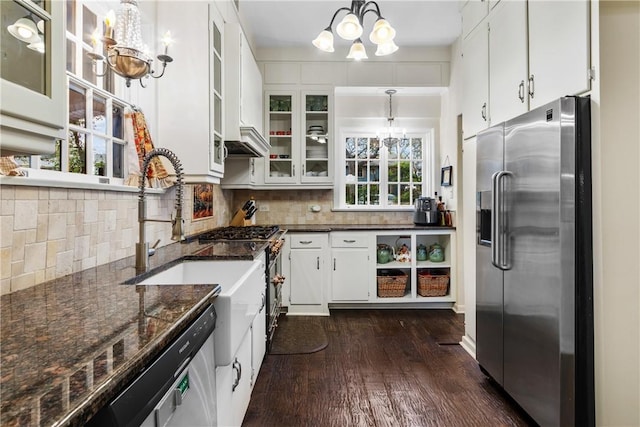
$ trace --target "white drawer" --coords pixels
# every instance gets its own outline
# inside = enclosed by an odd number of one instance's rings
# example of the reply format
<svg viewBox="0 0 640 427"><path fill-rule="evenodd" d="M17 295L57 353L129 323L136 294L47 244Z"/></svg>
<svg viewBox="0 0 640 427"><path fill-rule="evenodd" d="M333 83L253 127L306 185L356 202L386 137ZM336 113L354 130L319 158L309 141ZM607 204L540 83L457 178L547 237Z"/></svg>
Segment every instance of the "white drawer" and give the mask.
<svg viewBox="0 0 640 427"><path fill-rule="evenodd" d="M320 233L318 234L289 234L288 238L290 242L290 247L295 249L314 248L321 248L326 246L326 233Z"/></svg>
<svg viewBox="0 0 640 427"><path fill-rule="evenodd" d="M369 235L362 233L336 232L331 234L331 247L342 247L340 248L352 247L365 248L369 246Z"/></svg>

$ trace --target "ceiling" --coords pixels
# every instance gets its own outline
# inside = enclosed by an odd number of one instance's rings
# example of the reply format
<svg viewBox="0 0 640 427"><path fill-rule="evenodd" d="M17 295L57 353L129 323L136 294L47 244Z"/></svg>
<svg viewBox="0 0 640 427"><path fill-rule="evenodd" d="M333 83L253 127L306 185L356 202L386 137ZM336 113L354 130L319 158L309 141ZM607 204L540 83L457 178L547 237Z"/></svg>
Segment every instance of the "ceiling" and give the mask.
<svg viewBox="0 0 640 427"><path fill-rule="evenodd" d="M342 7L350 7L351 2L347 0L338 1L330 0L240 0L239 7L242 20L252 34L254 45L258 48L307 47L315 50L311 42L320 32L328 26L335 11ZM395 43L400 47L448 46L461 34L461 20L459 8L460 0L377 0L381 14L396 30ZM376 19L374 13L368 13L365 18L363 41L368 51L373 54L373 47L368 38L368 34L371 30ZM333 25L334 43L337 52L343 47L345 57L351 42L342 40L334 29L347 12L340 12Z"/></svg>

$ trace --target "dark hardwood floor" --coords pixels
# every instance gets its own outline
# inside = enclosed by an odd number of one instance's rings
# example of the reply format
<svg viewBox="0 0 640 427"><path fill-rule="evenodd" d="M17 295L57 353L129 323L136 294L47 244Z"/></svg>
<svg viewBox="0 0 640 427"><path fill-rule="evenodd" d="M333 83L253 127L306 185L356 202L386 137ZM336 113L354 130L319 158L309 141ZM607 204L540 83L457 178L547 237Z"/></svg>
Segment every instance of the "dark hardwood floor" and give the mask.
<svg viewBox="0 0 640 427"><path fill-rule="evenodd" d="M458 344L464 332L463 317L448 310L332 310L330 317L323 317L322 322L328 337L328 348L316 353L299 355L266 355L242 426L278 427L293 426L526 426L533 425L520 410L495 388L479 369L475 360Z"/></svg>

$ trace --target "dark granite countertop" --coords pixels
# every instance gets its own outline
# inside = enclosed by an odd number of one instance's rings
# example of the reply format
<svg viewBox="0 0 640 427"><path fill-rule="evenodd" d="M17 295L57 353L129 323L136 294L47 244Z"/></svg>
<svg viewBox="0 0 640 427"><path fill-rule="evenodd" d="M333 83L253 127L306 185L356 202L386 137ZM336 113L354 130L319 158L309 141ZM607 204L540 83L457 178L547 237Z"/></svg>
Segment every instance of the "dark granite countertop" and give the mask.
<svg viewBox="0 0 640 427"><path fill-rule="evenodd" d="M386 230L455 230L455 227L433 226L423 226L412 224L328 224L286 224L280 226L291 232L320 232L343 231L363 231Z"/></svg>
<svg viewBox="0 0 640 427"><path fill-rule="evenodd" d="M82 425L139 373L170 342L215 299L221 288L214 284L167 286L139 286L122 284L136 276L134 256L70 275L1 297L0 393L2 398L0 406L0 425L5 426L43 426ZM201 244L192 241L188 243L175 243L159 249L150 259L150 269L170 263L182 257L216 259L251 259L265 249L266 245L252 246L245 242L234 242Z"/></svg>

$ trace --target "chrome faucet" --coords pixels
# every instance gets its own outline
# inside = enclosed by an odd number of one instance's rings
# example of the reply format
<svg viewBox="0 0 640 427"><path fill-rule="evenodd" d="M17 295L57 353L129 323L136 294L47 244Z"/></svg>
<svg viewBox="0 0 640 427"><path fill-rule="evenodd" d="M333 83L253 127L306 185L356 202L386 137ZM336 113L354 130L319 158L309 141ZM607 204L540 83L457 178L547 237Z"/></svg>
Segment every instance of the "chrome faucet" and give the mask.
<svg viewBox="0 0 640 427"><path fill-rule="evenodd" d="M183 240L182 206L183 174L181 162L173 152L165 148L156 148L147 153L143 159L141 171L142 175L139 187L138 213L139 231L139 239L136 245L136 271L143 272L148 269L149 261L149 257L155 253L155 248L159 241L154 244L153 248L149 248L149 244L146 240L145 229L145 222L172 222L172 240ZM145 176L152 158L162 156L168 159L174 167L177 176L176 199L175 205L176 213L174 219L164 220L159 220L146 218Z"/></svg>

